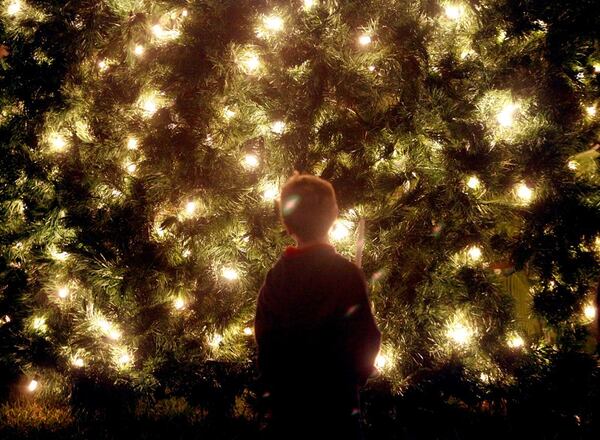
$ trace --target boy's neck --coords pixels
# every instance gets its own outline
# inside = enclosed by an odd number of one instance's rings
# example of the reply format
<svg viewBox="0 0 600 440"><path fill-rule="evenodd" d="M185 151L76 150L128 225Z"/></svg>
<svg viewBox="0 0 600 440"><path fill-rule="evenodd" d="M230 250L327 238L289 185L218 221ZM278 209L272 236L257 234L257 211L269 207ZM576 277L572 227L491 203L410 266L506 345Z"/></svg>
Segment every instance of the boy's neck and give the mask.
<svg viewBox="0 0 600 440"><path fill-rule="evenodd" d="M330 244L328 237L327 236L325 237L313 240L306 240L306 241L295 238L296 244L296 248L301 249L320 244Z"/></svg>

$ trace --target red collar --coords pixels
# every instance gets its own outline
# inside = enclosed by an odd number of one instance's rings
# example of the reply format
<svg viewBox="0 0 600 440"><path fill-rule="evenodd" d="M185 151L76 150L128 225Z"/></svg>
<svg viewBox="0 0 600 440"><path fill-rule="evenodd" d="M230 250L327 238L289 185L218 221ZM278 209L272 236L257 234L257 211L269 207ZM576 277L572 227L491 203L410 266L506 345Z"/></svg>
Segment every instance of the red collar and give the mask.
<svg viewBox="0 0 600 440"><path fill-rule="evenodd" d="M284 255L286 257L293 257L306 254L316 249L322 249L320 248L326 249L328 248L332 250L335 250L331 244L327 243L317 243L303 248L298 248L294 246L289 246L285 248Z"/></svg>

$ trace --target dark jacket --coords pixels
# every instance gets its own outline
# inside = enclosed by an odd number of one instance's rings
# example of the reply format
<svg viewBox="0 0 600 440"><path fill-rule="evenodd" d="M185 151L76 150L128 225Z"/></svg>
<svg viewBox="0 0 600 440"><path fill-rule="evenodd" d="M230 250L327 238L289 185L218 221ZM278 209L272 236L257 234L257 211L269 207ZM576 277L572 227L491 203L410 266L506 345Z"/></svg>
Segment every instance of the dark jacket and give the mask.
<svg viewBox="0 0 600 440"><path fill-rule="evenodd" d="M375 324L367 294L367 286L361 269L337 253L331 245L321 244L305 249L288 248L267 275L259 294L255 322L255 336L258 347L258 366L263 384L271 394L273 419L289 417L309 409L311 419L327 412L327 420L334 420L337 413L341 418L359 413L359 387L364 385L373 371L373 364L380 347L381 335Z"/></svg>

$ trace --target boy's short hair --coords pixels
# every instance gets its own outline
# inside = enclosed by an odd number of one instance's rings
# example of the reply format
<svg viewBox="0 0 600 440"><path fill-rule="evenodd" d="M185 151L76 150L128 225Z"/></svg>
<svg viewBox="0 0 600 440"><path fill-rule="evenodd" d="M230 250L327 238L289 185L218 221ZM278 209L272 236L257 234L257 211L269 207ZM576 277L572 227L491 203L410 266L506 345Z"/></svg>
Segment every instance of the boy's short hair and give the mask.
<svg viewBox="0 0 600 440"><path fill-rule="evenodd" d="M303 240L312 240L320 238L327 234L338 214L337 200L333 186L327 181L316 176L308 175L302 175L296 171L282 187L280 198L280 216L288 231L295 234Z"/></svg>

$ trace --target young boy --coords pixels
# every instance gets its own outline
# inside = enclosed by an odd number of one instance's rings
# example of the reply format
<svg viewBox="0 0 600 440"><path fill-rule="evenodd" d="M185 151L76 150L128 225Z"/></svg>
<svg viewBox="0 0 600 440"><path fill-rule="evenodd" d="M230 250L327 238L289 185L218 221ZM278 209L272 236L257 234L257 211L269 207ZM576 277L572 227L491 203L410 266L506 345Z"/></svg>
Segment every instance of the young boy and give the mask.
<svg viewBox="0 0 600 440"><path fill-rule="evenodd" d="M337 253L328 240L328 232L338 214L337 200L331 183L314 176L300 175L296 172L282 188L280 200L280 216L287 230L297 243L296 247L288 247L267 275L259 293L255 321L255 336L258 347L258 366L263 386L270 402L272 436L277 440L306 439L361 439L359 391L373 371L374 360L380 348L381 337L370 308L364 276L358 267Z"/></svg>

